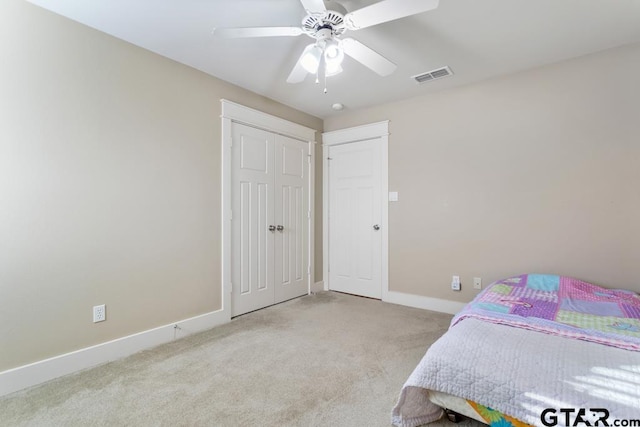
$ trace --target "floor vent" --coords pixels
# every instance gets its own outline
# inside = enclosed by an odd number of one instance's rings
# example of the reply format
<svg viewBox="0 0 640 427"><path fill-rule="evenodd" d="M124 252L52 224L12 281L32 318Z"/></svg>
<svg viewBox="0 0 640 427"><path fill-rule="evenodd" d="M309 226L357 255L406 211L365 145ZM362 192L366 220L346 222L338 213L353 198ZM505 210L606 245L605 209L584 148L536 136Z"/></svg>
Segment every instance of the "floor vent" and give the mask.
<svg viewBox="0 0 640 427"><path fill-rule="evenodd" d="M441 68L424 73L417 75L411 77L419 83L422 83L449 76L454 74L453 73L450 68L447 66Z"/></svg>

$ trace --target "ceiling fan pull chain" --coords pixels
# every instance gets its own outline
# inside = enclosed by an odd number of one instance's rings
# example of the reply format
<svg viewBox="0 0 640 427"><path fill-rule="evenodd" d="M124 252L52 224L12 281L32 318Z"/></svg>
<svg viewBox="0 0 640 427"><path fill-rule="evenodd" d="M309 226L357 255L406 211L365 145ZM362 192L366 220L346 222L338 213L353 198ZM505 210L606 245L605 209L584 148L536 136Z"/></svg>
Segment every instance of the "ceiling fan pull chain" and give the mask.
<svg viewBox="0 0 640 427"><path fill-rule="evenodd" d="M316 74L316 84L319 84L319 77L321 73L325 66L324 61L324 49L322 49L322 54L320 55L318 67Z"/></svg>

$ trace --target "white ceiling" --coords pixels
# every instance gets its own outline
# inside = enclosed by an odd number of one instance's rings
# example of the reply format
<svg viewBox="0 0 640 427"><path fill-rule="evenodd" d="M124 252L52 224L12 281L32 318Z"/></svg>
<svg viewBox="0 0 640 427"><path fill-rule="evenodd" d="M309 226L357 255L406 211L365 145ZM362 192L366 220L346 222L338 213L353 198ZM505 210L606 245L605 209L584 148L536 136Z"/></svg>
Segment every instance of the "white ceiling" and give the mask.
<svg viewBox="0 0 640 427"><path fill-rule="evenodd" d="M330 108L334 102L344 103L346 111L414 96L547 64L613 47L640 41L640 0L441 0L437 10L348 33L397 64L399 68L391 76L381 77L350 58L345 58L344 73L328 79L328 93L323 95L323 86L315 84L311 75L301 84L291 85L285 81L303 49L312 40L306 36L222 40L212 37L212 28L219 27L275 26L299 26L305 12L298 0L28 0L33 3L139 46L319 117L327 117L337 113ZM448 65L455 75L418 86L410 76ZM373 3L378 0L325 0L328 9L351 11Z"/></svg>

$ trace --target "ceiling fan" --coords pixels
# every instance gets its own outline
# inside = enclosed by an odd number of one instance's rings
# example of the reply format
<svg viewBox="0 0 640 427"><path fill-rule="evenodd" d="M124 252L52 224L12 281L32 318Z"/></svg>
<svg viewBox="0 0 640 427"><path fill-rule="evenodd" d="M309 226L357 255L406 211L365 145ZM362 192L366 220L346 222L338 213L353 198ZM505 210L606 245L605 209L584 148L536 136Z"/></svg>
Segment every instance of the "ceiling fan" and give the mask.
<svg viewBox="0 0 640 427"><path fill-rule="evenodd" d="M287 79L288 83L298 83L303 81L308 73L318 75L322 73L326 77L338 74L343 71L341 65L345 54L361 63L381 76L391 75L398 66L354 38L343 37L346 31L353 31L424 12L437 8L440 0L384 0L346 14L327 9L323 0L300 0L307 13L303 19L301 27L262 27L240 28L214 28L214 35L223 38L267 37L307 35L316 41L306 47Z"/></svg>

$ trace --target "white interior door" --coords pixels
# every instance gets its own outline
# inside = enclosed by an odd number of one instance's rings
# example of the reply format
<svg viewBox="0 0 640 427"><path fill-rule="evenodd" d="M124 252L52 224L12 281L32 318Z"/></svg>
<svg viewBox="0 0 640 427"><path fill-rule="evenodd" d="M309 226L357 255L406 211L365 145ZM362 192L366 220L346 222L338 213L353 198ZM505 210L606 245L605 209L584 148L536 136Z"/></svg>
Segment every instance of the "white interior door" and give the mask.
<svg viewBox="0 0 640 427"><path fill-rule="evenodd" d="M275 150L275 222L277 226L275 237L275 266L274 270L275 278L275 302L280 302L303 295L308 292L309 268L308 238L309 234L309 171L310 163L308 153L309 148L308 144L294 139L278 135L276 139Z"/></svg>
<svg viewBox="0 0 640 427"><path fill-rule="evenodd" d="M309 288L310 273L309 268L309 176L308 143L240 124L234 123L232 129L231 166L231 203L232 207L231 250L232 315L236 316L306 294Z"/></svg>
<svg viewBox="0 0 640 427"><path fill-rule="evenodd" d="M231 203L232 207L231 267L232 299L232 312L234 316L258 309L274 303L274 247L275 231L270 231L269 226L275 224L273 196L275 179L273 166L275 135L262 130L234 123L232 133Z"/></svg>
<svg viewBox="0 0 640 427"><path fill-rule="evenodd" d="M382 272L382 234L380 230L382 219L381 197L382 179L381 138L329 147L329 277L330 289L338 291L380 299L382 294L381 280Z"/></svg>

